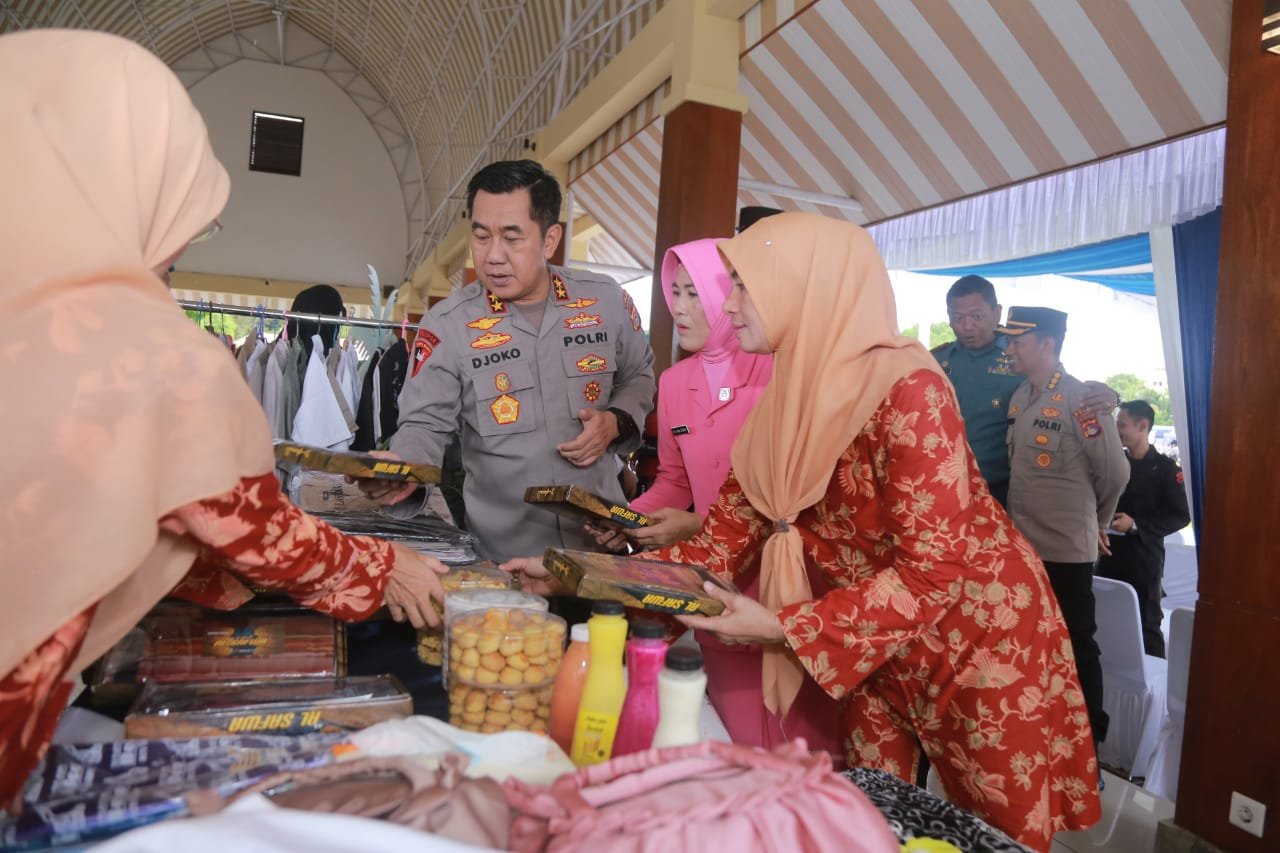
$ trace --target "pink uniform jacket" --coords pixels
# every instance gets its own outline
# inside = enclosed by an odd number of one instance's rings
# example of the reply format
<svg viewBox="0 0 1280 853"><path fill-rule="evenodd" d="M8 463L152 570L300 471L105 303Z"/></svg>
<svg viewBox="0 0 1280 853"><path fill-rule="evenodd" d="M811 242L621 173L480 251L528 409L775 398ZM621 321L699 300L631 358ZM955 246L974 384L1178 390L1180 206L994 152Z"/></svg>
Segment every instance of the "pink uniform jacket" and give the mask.
<svg viewBox="0 0 1280 853"><path fill-rule="evenodd" d="M660 280L669 310L673 308L671 289L679 265L685 267L697 290L711 331L702 350L673 365L660 375L657 407L659 471L652 487L630 504L642 513L665 507L690 508L705 519L730 471L732 446L744 421L760 397L772 374L772 356L741 352L730 318L721 309L733 285L716 247L717 239L706 239L674 247L666 252ZM837 704L809 679L784 720L765 709L761 685L762 653L759 646L725 645L706 632L697 632L708 677L708 695L734 742L769 748L798 737L806 738L811 749L828 751L839 765L844 753ZM758 599L758 583L753 580L743 593Z"/></svg>

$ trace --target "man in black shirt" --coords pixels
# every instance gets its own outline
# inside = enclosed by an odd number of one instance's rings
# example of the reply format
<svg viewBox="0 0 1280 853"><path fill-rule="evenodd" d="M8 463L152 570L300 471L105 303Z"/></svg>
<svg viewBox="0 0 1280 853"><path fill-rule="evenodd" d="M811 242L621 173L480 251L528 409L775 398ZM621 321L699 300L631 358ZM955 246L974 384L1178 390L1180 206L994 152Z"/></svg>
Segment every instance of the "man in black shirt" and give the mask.
<svg viewBox="0 0 1280 853"><path fill-rule="evenodd" d="M1190 518L1182 473L1176 463L1150 446L1149 438L1155 412L1145 400L1122 403L1116 421L1121 440L1128 454L1131 472L1127 487L1119 501L1111 526L1114 532L1110 538L1111 555L1100 558L1097 575L1129 583L1136 590L1142 620L1145 652L1152 656L1165 657L1165 646L1162 630L1161 586L1165 554L1164 538L1188 525Z"/></svg>

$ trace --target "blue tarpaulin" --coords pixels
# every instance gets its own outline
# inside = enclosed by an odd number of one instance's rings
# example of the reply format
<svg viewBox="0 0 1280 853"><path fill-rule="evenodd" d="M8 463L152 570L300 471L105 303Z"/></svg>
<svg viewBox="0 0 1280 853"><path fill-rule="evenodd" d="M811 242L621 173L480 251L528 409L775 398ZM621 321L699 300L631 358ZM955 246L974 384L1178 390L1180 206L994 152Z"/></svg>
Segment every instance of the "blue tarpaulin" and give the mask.
<svg viewBox="0 0 1280 853"><path fill-rule="evenodd" d="M993 263L951 268L920 270L915 271L923 274L956 277L973 274L991 278L1028 276L1054 274L1097 283L1122 292L1153 296L1155 292L1153 272L1110 272L1132 267L1151 264L1150 242L1147 234L1140 234L1029 257Z"/></svg>

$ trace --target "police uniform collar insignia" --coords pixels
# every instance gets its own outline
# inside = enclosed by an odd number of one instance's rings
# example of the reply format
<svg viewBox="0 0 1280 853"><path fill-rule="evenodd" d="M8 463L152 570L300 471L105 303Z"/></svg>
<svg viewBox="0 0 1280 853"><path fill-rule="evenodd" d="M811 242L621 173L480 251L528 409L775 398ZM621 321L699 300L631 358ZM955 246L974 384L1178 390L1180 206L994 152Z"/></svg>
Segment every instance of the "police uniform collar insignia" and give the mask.
<svg viewBox="0 0 1280 853"><path fill-rule="evenodd" d="M486 294L490 313L495 314L507 314L509 310L504 301L497 295L486 289Z"/></svg>
<svg viewBox="0 0 1280 853"><path fill-rule="evenodd" d="M1046 386L1046 390L1053 391L1060 382L1063 375L1060 370L1055 370L1050 380Z"/></svg>
<svg viewBox="0 0 1280 853"><path fill-rule="evenodd" d="M558 273L553 273L551 277L551 282L556 302L561 303L569 301L569 295L563 279Z"/></svg>

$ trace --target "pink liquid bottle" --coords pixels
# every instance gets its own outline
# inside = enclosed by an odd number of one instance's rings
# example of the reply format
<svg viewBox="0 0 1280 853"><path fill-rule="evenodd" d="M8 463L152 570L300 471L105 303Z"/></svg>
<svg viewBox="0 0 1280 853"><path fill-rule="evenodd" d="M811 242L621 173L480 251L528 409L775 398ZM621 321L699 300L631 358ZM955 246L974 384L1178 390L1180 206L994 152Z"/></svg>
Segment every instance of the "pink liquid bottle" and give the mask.
<svg viewBox="0 0 1280 853"><path fill-rule="evenodd" d="M662 623L650 620L633 621L631 638L626 645L626 656L628 675L628 689L620 717L612 755L615 757L649 749L659 721L658 690L658 676L663 667L668 646L665 639L666 630Z"/></svg>

